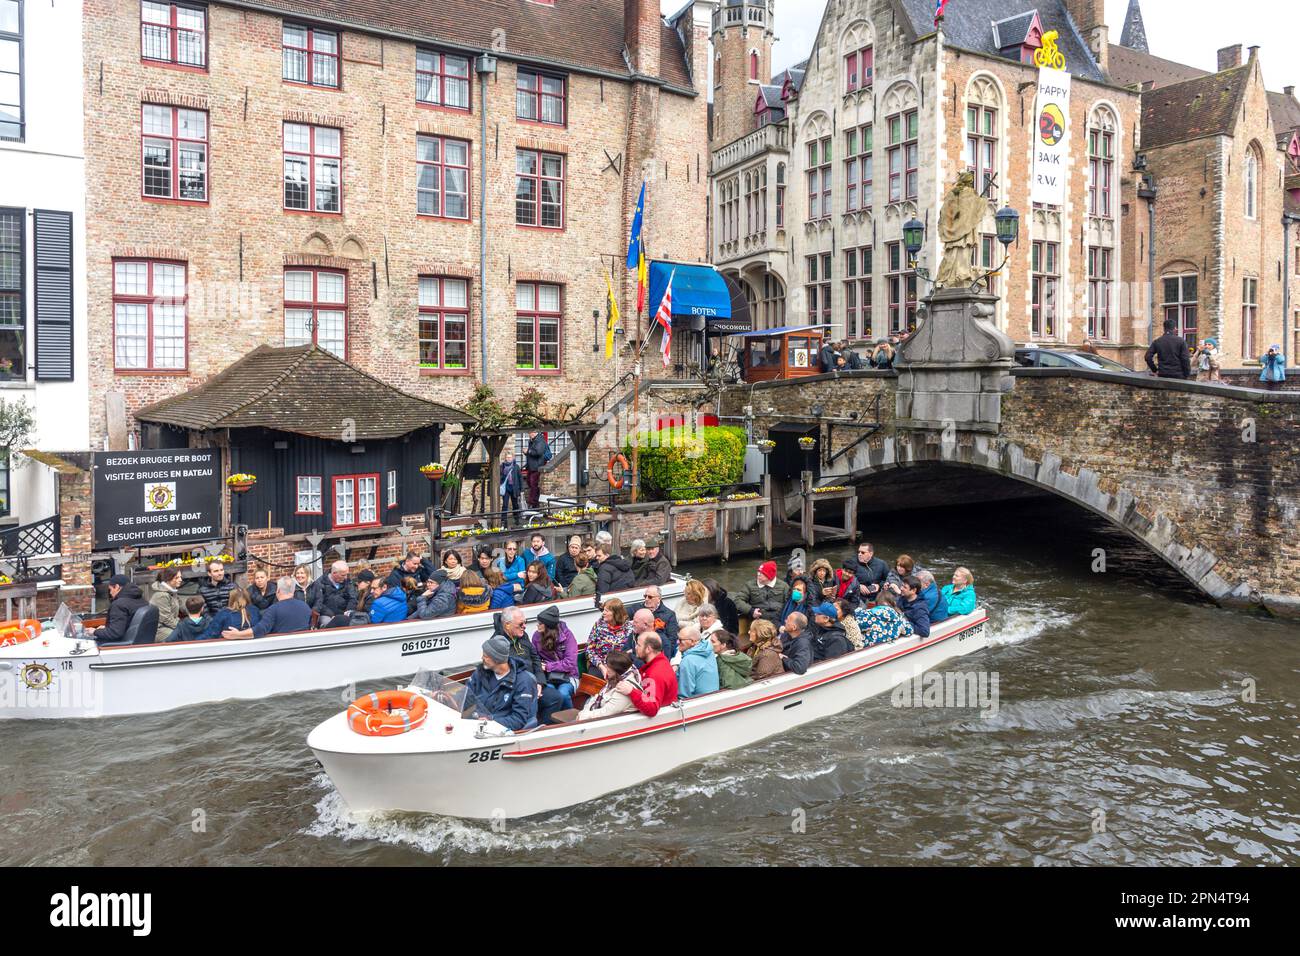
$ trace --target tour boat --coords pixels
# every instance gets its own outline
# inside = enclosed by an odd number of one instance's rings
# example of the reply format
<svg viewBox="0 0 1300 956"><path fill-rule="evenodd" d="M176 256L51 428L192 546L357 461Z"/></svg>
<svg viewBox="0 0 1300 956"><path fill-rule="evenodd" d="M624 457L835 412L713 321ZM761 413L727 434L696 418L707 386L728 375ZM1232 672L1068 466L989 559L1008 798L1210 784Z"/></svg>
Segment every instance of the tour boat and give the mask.
<svg viewBox="0 0 1300 956"><path fill-rule="evenodd" d="M0 647L0 718L80 718L155 713L189 705L232 699L261 699L272 695L324 689L406 675L422 668L467 668L481 661L481 644L493 634L495 610L442 618L315 630L253 639L136 644L100 647L88 635L78 639L66 620L47 622L37 637ZM583 642L601 613L593 597L586 596L552 602L577 639ZM622 600L631 614L642 605L644 586L605 595ZM684 593L685 578L676 578L660 590L671 607ZM530 630L544 604L524 606Z"/></svg>
<svg viewBox="0 0 1300 956"><path fill-rule="evenodd" d="M909 637L812 665L804 675L787 673L742 687L681 701L649 718L637 712L513 733L492 722L462 718L453 683L429 674L419 674L405 694L420 696L415 729L386 736L368 736L351 728L350 716L362 702L318 725L306 740L351 812L410 811L473 819L519 818L579 804L660 776L686 764L747 745L844 710L922 674L952 658L988 647L987 612L981 608L935 626L928 638Z"/></svg>

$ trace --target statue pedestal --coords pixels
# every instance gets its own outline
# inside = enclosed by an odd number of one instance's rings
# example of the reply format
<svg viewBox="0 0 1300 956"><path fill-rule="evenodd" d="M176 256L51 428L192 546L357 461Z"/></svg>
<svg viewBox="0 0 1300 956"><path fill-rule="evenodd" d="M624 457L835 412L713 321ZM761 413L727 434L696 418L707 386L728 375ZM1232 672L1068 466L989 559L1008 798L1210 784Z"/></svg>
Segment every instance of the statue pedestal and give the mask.
<svg viewBox="0 0 1300 956"><path fill-rule="evenodd" d="M995 326L996 296L964 289L939 289L926 299L927 314L915 333L900 349L900 358L896 365L899 378L896 405L897 427L902 428L998 433L1001 423L1001 395L1013 389L1014 342Z"/></svg>

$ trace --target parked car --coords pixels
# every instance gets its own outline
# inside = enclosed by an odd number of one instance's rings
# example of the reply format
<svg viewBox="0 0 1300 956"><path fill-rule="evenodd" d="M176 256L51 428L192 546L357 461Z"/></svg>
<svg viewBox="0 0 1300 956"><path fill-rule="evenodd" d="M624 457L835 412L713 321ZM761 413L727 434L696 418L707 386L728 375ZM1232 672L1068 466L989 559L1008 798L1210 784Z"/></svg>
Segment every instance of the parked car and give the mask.
<svg viewBox="0 0 1300 956"><path fill-rule="evenodd" d="M1130 374L1141 374L1111 359L1098 355L1077 350L1063 349L1024 348L1015 350L1015 359L1018 365L1025 367L1064 368L1076 368Z"/></svg>

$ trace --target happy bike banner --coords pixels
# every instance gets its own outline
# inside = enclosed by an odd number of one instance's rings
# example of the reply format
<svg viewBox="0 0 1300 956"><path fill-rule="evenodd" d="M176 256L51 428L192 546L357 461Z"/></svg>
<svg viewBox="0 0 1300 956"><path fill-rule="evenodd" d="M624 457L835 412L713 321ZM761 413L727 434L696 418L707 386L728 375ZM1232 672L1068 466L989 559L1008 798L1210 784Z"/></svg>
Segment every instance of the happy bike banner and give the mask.
<svg viewBox="0 0 1300 956"><path fill-rule="evenodd" d="M1043 67L1039 69L1036 108L1036 128L1034 138L1034 157L1031 202L1063 207L1066 201L1070 131L1070 103L1071 75L1061 70Z"/></svg>
<svg viewBox="0 0 1300 956"><path fill-rule="evenodd" d="M159 546L212 540L221 537L221 483L219 451L215 449L164 449L149 451L95 453L93 477L94 521L94 550L101 551L137 546Z"/></svg>

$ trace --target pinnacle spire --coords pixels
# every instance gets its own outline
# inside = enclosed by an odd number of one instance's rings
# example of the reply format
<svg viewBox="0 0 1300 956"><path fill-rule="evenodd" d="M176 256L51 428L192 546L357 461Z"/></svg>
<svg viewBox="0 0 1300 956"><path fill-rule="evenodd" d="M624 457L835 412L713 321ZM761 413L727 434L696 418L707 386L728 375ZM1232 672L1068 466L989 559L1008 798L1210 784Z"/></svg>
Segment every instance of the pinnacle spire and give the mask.
<svg viewBox="0 0 1300 956"><path fill-rule="evenodd" d="M1148 42L1140 5L1140 0L1129 0L1128 10L1126 14L1120 42L1121 45L1144 53L1149 53Z"/></svg>

